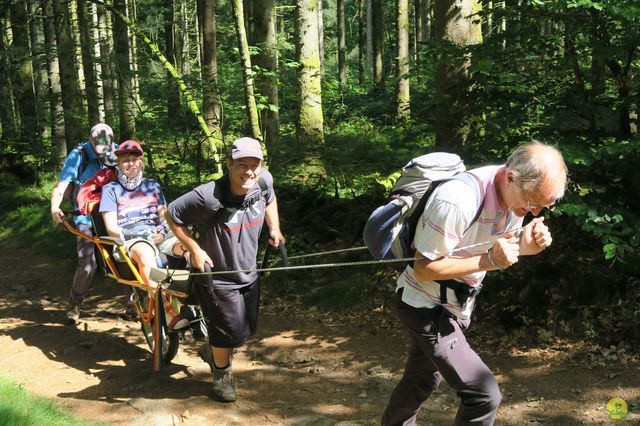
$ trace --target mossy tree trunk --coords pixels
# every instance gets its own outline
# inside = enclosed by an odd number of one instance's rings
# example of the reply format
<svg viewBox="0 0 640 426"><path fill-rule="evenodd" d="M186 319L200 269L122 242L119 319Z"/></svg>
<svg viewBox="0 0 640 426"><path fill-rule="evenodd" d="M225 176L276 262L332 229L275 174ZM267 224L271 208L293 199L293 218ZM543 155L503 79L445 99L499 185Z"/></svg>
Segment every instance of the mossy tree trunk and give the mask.
<svg viewBox="0 0 640 426"><path fill-rule="evenodd" d="M322 95L321 84L320 57L318 38L318 18L317 7L319 0L297 0L297 26L298 30L297 39L299 56L298 61L301 67L299 76L300 96L299 117L297 131L298 141L311 145L323 144L324 140L323 125Z"/></svg>
<svg viewBox="0 0 640 426"><path fill-rule="evenodd" d="M409 59L409 0L397 0L397 66L396 64L397 79L396 118L402 122L407 122L410 118L410 91L409 74L410 70Z"/></svg>
<svg viewBox="0 0 640 426"><path fill-rule="evenodd" d="M262 140L260 128L257 108L254 91L254 74L252 67L246 31L242 0L233 0L233 11L235 18L235 26L242 67L247 117L251 136L255 139Z"/></svg>
<svg viewBox="0 0 640 426"><path fill-rule="evenodd" d="M446 148L451 148L465 145L469 135L471 118L468 97L469 83L467 77L467 71L470 61L469 57L447 53L438 63L436 74L436 145ZM481 8L479 0L440 0L435 3L436 42L449 52L461 52L464 47L482 42L481 24L475 15Z"/></svg>
<svg viewBox="0 0 640 426"><path fill-rule="evenodd" d="M382 0L371 0L372 42L373 56L372 60L373 72L373 78L374 88L379 89L384 89L384 79L383 70L384 66L383 55L383 49L384 25Z"/></svg>
<svg viewBox="0 0 640 426"><path fill-rule="evenodd" d="M200 21L202 26L202 68L203 90L203 113L205 121L214 138L217 142L209 148L214 151L223 145L222 140L222 124L221 120L222 104L219 93L218 84L217 48L216 33L216 21L215 10L216 4L215 0L198 0Z"/></svg>
<svg viewBox="0 0 640 426"><path fill-rule="evenodd" d="M267 105L262 107L260 111L260 119L270 164L274 165L273 159L277 157L279 142L279 111L278 74L279 70L277 45L276 44L275 13L274 0L254 0L254 39L259 52L255 59L256 64L262 71L255 81L259 92L267 101Z"/></svg>
<svg viewBox="0 0 640 426"><path fill-rule="evenodd" d="M40 135L35 93L30 51L26 4L22 1L14 2L10 4L12 37L12 46L13 78L12 78L15 100L16 111L20 125L19 139L12 144L19 153L32 153L41 145L34 145L34 141L40 140Z"/></svg>
<svg viewBox="0 0 640 426"><path fill-rule="evenodd" d="M71 150L84 138L85 132L85 127L82 121L84 115L77 77L77 73L75 55L75 48L71 34L71 29L69 4L60 0L52 0L52 14L56 36L56 43L59 62L60 79L66 143L67 153Z"/></svg>
<svg viewBox="0 0 640 426"><path fill-rule="evenodd" d="M345 7L344 0L337 0L337 26L338 48L338 78L341 92L345 94L347 81L346 68L346 48L345 25Z"/></svg>

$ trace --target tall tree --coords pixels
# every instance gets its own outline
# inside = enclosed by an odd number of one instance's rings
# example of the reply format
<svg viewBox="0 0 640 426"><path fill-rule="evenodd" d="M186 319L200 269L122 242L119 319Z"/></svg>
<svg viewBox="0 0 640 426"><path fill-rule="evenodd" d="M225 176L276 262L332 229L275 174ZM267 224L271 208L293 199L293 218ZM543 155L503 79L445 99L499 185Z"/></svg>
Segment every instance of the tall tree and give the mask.
<svg viewBox="0 0 640 426"><path fill-rule="evenodd" d="M324 36L324 11L323 0L317 0L317 15L318 40L318 45L320 61L320 71L322 76L324 76L325 66L325 59Z"/></svg>
<svg viewBox="0 0 640 426"><path fill-rule="evenodd" d="M365 69L367 45L367 30L366 25L367 19L366 6L367 0L358 0L358 81L361 86L363 86L365 81Z"/></svg>
<svg viewBox="0 0 640 426"><path fill-rule="evenodd" d="M211 132L218 141L218 145L222 145L222 123L221 118L222 106L219 94L218 84L216 31L215 0L198 0L200 20L202 27L202 56L203 60L202 67L203 91L203 112L206 123Z"/></svg>
<svg viewBox="0 0 640 426"><path fill-rule="evenodd" d="M371 0L372 41L373 55L372 61L373 69L373 77L374 87L381 90L384 86L383 65L383 44L384 30L382 0Z"/></svg>
<svg viewBox="0 0 640 426"><path fill-rule="evenodd" d="M299 55L298 60L301 68L299 77L300 91L300 101L297 134L298 141L314 146L324 143L323 120L320 62L320 56L318 40L318 0L297 0L297 42Z"/></svg>
<svg viewBox="0 0 640 426"><path fill-rule="evenodd" d="M165 52L165 56L170 63L175 67L177 67L175 51L174 22L175 18L174 7L174 0L164 0L164 30ZM167 71L166 78L168 88L167 93L167 115L170 121L178 117L180 104L178 84L171 74L171 73Z"/></svg>
<svg viewBox="0 0 640 426"><path fill-rule="evenodd" d="M94 61L94 66L96 78L96 85L98 100L98 114L99 122L105 122L104 93L104 88L102 78L103 74L102 70L102 66L100 46L100 37L98 16L96 12L98 6L92 3L88 3L88 11L92 24L92 28L91 35L94 41L93 48L92 46Z"/></svg>
<svg viewBox="0 0 640 426"><path fill-rule="evenodd" d="M3 101L0 104L0 124L2 127L2 134L0 148L0 154L9 146L10 141L14 140L17 131L13 106L11 91L11 80L10 69L7 54L7 47L6 26L4 21L4 17L0 16L0 83L0 97Z"/></svg>
<svg viewBox="0 0 640 426"><path fill-rule="evenodd" d="M409 60L409 4L408 0L397 0L397 64L396 68L397 76L397 97L396 104L397 108L396 115L399 121L406 121L410 119L410 94L409 73L410 69Z"/></svg>
<svg viewBox="0 0 640 426"><path fill-rule="evenodd" d="M98 27L100 58L100 68L101 74L97 77L102 84L102 97L104 105L104 119L106 123L113 124L115 115L114 110L114 96L115 90L112 55L112 45L110 41L112 38L109 23L111 20L109 17L109 12L102 7L96 7L96 11Z"/></svg>
<svg viewBox="0 0 640 426"><path fill-rule="evenodd" d="M55 30L52 6L52 0L45 0L42 2L43 16L43 30L45 42L45 55L48 66L49 94L51 117L51 123L53 144L53 148L51 156L51 163L57 170L61 167L67 155L67 150L65 136L64 113L62 102L62 89L60 79L59 63L57 54Z"/></svg>
<svg viewBox="0 0 640 426"><path fill-rule="evenodd" d="M260 110L260 118L263 131L265 144L270 155L271 165L273 159L277 154L279 142L279 104L278 81L278 52L276 43L275 14L274 0L253 0L260 3L254 5L254 37L256 45L259 49L259 53L255 58L255 63L263 71L257 77L256 82L257 90L266 100L268 105Z"/></svg>
<svg viewBox="0 0 640 426"><path fill-rule="evenodd" d="M470 58L462 53L464 47L482 42L481 24L475 16L479 10L480 4L477 0L442 0L435 3L436 40L448 53L452 50L448 46L454 47L459 54L455 57L449 53L445 54L439 62L436 71L436 145L450 148L465 145L469 134L470 106L467 102L468 97L469 83L467 77L467 70Z"/></svg>
<svg viewBox="0 0 640 426"><path fill-rule="evenodd" d="M346 74L346 49L345 26L345 7L344 0L337 0L337 25L338 47L338 77L340 85L340 89L343 94L346 90L347 77Z"/></svg>
<svg viewBox="0 0 640 426"><path fill-rule="evenodd" d="M135 133L135 112L130 65L130 58L129 33L127 25L120 19L115 18L113 25L113 29L115 45L115 52L117 71L118 90L119 122L120 126L119 130L120 140L122 141L133 138ZM114 0L113 7L123 15L127 17L127 9L125 0Z"/></svg>
<svg viewBox="0 0 640 426"><path fill-rule="evenodd" d="M14 74L12 79L17 112L20 120L20 133L19 144L20 152L33 152L34 148L39 147L41 144L34 144L34 141L40 140L38 117L35 97L29 40L26 5L23 1L11 2L12 40L12 53Z"/></svg>
<svg viewBox="0 0 640 426"><path fill-rule="evenodd" d="M140 104L140 88L138 66L138 48L137 46L138 40L135 36L129 39L129 53L131 85L131 90L133 102L138 105ZM136 0L125 0L126 8L127 12L126 15L132 23L137 21L137 5Z"/></svg>
<svg viewBox="0 0 640 426"><path fill-rule="evenodd" d="M85 133L82 118L85 116L80 94L79 86L77 78L78 74L76 66L75 49L71 31L69 4L60 0L51 0L54 25L56 36L56 44L59 62L60 79L66 143L68 152L76 146L84 137Z"/></svg>
<svg viewBox="0 0 640 426"><path fill-rule="evenodd" d="M95 66L94 50L95 42L90 26L92 22L88 9L87 0L77 0L78 26L79 24L82 57L82 61L85 84L88 109L88 120L91 125L100 122L99 103L99 99Z"/></svg>
<svg viewBox="0 0 640 426"><path fill-rule="evenodd" d="M235 22L236 32L241 59L244 82L246 108L251 135L254 139L262 140L254 91L254 77L251 62L250 54L246 34L242 0L233 0L233 10L235 17Z"/></svg>
<svg viewBox="0 0 640 426"><path fill-rule="evenodd" d="M46 126L45 111L45 102L42 101L46 88L43 71L44 71L44 62L42 32L42 16L39 12L38 8L39 6L35 0L27 0L27 8L30 17L29 22L32 65L34 84L34 90L39 123L42 127Z"/></svg>

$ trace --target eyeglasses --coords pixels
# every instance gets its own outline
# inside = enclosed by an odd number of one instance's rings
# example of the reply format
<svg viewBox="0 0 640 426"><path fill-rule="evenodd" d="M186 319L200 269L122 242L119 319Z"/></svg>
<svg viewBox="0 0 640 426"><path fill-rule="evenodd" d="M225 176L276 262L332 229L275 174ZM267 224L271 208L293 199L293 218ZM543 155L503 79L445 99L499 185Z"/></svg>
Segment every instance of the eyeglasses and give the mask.
<svg viewBox="0 0 640 426"><path fill-rule="evenodd" d="M531 205L527 197L525 200L527 204L526 210L530 211L537 210L541 210L545 208L549 208L555 205L558 201L557 199L550 203L545 205Z"/></svg>

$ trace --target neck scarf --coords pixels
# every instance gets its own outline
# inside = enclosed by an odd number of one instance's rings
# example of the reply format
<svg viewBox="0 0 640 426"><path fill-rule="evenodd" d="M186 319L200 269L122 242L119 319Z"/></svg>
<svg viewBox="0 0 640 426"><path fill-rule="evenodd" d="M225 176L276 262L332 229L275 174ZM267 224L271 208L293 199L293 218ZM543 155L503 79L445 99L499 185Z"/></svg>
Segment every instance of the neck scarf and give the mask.
<svg viewBox="0 0 640 426"><path fill-rule="evenodd" d="M142 175L143 175L142 171L136 176L132 178L128 178L118 167L118 181L125 189L129 190L133 190L137 188L140 184L142 180Z"/></svg>

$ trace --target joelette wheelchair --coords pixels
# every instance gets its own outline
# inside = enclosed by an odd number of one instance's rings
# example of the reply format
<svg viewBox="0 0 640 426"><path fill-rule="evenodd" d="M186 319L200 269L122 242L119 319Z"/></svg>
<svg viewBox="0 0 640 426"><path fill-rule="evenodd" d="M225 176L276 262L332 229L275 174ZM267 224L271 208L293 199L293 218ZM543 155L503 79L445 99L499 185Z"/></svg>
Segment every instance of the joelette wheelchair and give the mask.
<svg viewBox="0 0 640 426"><path fill-rule="evenodd" d="M152 269L149 279L159 285L153 286L140 274L136 265L129 256L120 238L108 237L100 213L91 214L95 236L90 237L80 232L65 219L62 223L67 230L78 237L91 241L96 247L98 263L106 276L113 278L116 282L130 287L130 297L139 319L144 337L153 354L153 367L156 372L162 370L163 363L171 361L177 354L181 336L188 330L192 332L195 339L205 339L207 328L197 306L197 302L189 290L189 272L183 259L167 258L167 267L163 269L157 268ZM172 309L191 322L189 327L176 331L169 330L165 318L165 309ZM118 261L114 256L114 249L119 252Z"/></svg>

